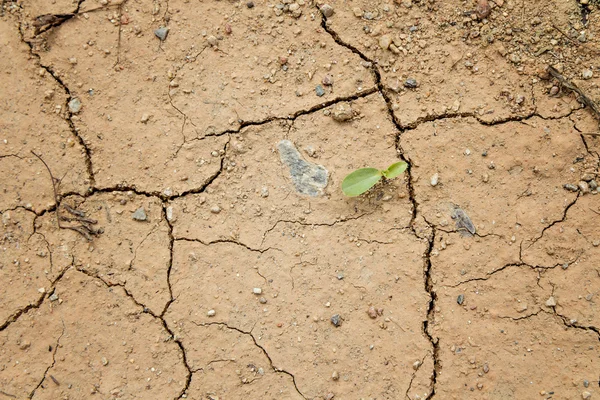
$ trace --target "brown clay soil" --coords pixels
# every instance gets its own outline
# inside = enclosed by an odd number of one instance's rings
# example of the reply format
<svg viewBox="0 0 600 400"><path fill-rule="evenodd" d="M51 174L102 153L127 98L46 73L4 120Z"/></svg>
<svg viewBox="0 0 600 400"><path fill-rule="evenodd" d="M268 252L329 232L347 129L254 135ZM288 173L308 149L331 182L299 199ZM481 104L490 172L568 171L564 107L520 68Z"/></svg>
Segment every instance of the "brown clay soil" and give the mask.
<svg viewBox="0 0 600 400"><path fill-rule="evenodd" d="M600 3L594 0L394 0L284 0L3 0L0 21L0 211L2 223L0 266L0 399L600 399L600 221L598 120L592 103L600 100ZM363 196L348 198L341 193L341 180L354 169L367 166L383 168L402 159L411 165L404 176L378 184ZM461 225L460 210L473 222L474 235ZM548 74L551 65L564 79Z"/></svg>

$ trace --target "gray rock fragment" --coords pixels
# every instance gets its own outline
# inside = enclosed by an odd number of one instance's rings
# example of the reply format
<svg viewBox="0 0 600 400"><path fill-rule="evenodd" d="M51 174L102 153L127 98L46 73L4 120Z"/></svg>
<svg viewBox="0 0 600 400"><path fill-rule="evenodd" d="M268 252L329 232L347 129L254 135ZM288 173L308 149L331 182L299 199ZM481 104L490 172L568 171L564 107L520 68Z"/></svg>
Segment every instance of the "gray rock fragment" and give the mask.
<svg viewBox="0 0 600 400"><path fill-rule="evenodd" d="M76 114L81 110L82 103L81 102L78 98L73 98L69 101L68 106L71 113Z"/></svg>
<svg viewBox="0 0 600 400"><path fill-rule="evenodd" d="M147 216L145 211L143 207L140 207L134 212L132 216L133 220L140 221L145 221L147 220Z"/></svg>
<svg viewBox="0 0 600 400"><path fill-rule="evenodd" d="M474 225L465 211L458 207L454 206L451 216L455 221L455 223L457 230L461 231L461 234L469 236L475 234L476 230Z"/></svg>
<svg viewBox="0 0 600 400"><path fill-rule="evenodd" d="M339 327L341 324L342 323L341 318L339 314L336 314L332 316L330 320L332 324L336 327Z"/></svg>
<svg viewBox="0 0 600 400"><path fill-rule="evenodd" d="M323 4L320 8L321 11L326 18L327 18L331 17L334 13L334 10L332 6L328 4Z"/></svg>
<svg viewBox="0 0 600 400"><path fill-rule="evenodd" d="M165 41L168 35L169 29L170 28L165 27L161 27L153 31L155 35L155 36L159 38L161 41Z"/></svg>
<svg viewBox="0 0 600 400"><path fill-rule="evenodd" d="M304 160L292 142L288 140L281 140L278 145L278 149L281 161L289 168L291 177L297 192L305 195L314 196L321 195L328 182L328 171L321 165L310 163Z"/></svg>

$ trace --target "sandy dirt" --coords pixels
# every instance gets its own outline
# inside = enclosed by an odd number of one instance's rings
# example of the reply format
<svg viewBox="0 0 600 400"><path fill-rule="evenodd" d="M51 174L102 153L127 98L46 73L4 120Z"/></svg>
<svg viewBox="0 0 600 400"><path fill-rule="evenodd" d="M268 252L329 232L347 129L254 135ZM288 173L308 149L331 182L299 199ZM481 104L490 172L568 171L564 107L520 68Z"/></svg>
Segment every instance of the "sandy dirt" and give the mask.
<svg viewBox="0 0 600 400"><path fill-rule="evenodd" d="M0 225L0 399L591 399L600 398L600 194L598 116L593 104L600 101L600 3L594 0L517 1L361 0L202 1L196 0L3 0L0 21ZM368 166L382 168L403 159L410 168L399 178L379 183L364 195L350 199L341 192L342 179L355 169Z"/></svg>

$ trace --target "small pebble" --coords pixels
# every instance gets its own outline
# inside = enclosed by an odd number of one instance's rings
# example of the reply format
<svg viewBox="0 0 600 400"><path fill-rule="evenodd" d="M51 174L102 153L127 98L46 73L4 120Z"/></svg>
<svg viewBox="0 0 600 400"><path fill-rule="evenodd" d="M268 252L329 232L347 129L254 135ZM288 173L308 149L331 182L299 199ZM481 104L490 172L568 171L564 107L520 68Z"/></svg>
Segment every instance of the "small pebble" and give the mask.
<svg viewBox="0 0 600 400"><path fill-rule="evenodd" d="M321 6L320 9L323 15L327 18L331 17L334 13L334 11L333 7L328 4L325 4Z"/></svg>
<svg viewBox="0 0 600 400"><path fill-rule="evenodd" d="M69 101L68 106L71 113L76 114L81 110L82 103L81 102L78 98L73 98Z"/></svg>
<svg viewBox="0 0 600 400"><path fill-rule="evenodd" d="M332 380L336 381L339 380L339 373L336 371L335 370L332 374Z"/></svg>
<svg viewBox="0 0 600 400"><path fill-rule="evenodd" d="M317 85L315 88L316 95L320 97L324 95L325 94L325 90L324 89L321 85Z"/></svg>
<svg viewBox="0 0 600 400"><path fill-rule="evenodd" d="M253 293L257 295L263 294L262 293L262 289L257 287L255 288L253 288Z"/></svg>
<svg viewBox="0 0 600 400"><path fill-rule="evenodd" d="M419 368L422 364L423 363L419 360L413 363L413 368L415 371L419 369Z"/></svg>
<svg viewBox="0 0 600 400"><path fill-rule="evenodd" d="M146 123L149 121L150 117L151 116L147 113L144 113L141 118L139 122Z"/></svg>
<svg viewBox="0 0 600 400"><path fill-rule="evenodd" d="M579 189L584 193L587 193L589 190L589 185L588 183L584 181L580 181L578 184Z"/></svg>
<svg viewBox="0 0 600 400"><path fill-rule="evenodd" d="M439 182L439 174L437 173L435 173L431 178L430 182L431 186L437 186L437 185Z"/></svg>
<svg viewBox="0 0 600 400"><path fill-rule="evenodd" d="M210 45L214 47L217 46L218 42L218 40L215 36L211 35L209 37L208 35L207 41L209 44Z"/></svg>
<svg viewBox="0 0 600 400"><path fill-rule="evenodd" d="M212 309L208 311L207 314L208 317L212 317L216 315L216 311L213 309Z"/></svg>
<svg viewBox="0 0 600 400"><path fill-rule="evenodd" d="M589 388L589 382L588 380L584 380L583 382L583 386L587 388L588 386Z"/></svg>
<svg viewBox="0 0 600 400"><path fill-rule="evenodd" d="M416 79L412 78L408 78L404 83L404 86L407 88L417 88L418 85Z"/></svg>
<svg viewBox="0 0 600 400"><path fill-rule="evenodd" d="M578 192L579 190L578 186L568 183L566 184L564 184L563 187L565 189L572 192Z"/></svg>
<svg viewBox="0 0 600 400"><path fill-rule="evenodd" d="M221 212L221 208L218 206L213 206L210 210L212 214L217 214Z"/></svg>
<svg viewBox="0 0 600 400"><path fill-rule="evenodd" d="M337 279L339 280L343 280L344 278L344 274L342 273L338 273L337 275Z"/></svg>
<svg viewBox="0 0 600 400"><path fill-rule="evenodd" d="M332 86L333 84L333 77L330 75L325 75L322 80L322 84L326 86Z"/></svg>
<svg viewBox="0 0 600 400"><path fill-rule="evenodd" d="M133 220L140 221L145 221L147 220L147 216L145 211L143 207L140 207L133 213L132 218Z"/></svg>
<svg viewBox="0 0 600 400"><path fill-rule="evenodd" d="M49 296L49 300L52 301L57 301L58 299L58 295L55 293L53 293L53 294Z"/></svg>
<svg viewBox="0 0 600 400"><path fill-rule="evenodd" d="M598 185L596 181L595 180L591 180L589 183L589 186L590 190L596 190L598 187Z"/></svg>
<svg viewBox="0 0 600 400"><path fill-rule="evenodd" d="M457 298L457 304L462 305L464 302L464 294L460 294Z"/></svg>
<svg viewBox="0 0 600 400"><path fill-rule="evenodd" d="M341 322L342 322L341 318L339 314L334 314L330 319L331 323L336 327L337 327L341 326Z"/></svg>
<svg viewBox="0 0 600 400"><path fill-rule="evenodd" d="M484 364L483 368L483 372L487 374L489 371L489 367L487 363L485 364Z"/></svg>
<svg viewBox="0 0 600 400"><path fill-rule="evenodd" d="M350 104L345 102L341 102L336 104L333 108L331 115L334 120L340 122L344 122L353 119L353 111Z"/></svg>
<svg viewBox="0 0 600 400"><path fill-rule="evenodd" d="M486 18L490 15L491 11L491 7L488 1L489 0L478 0L478 1L475 12L478 19L482 19Z"/></svg>
<svg viewBox="0 0 600 400"><path fill-rule="evenodd" d="M589 182L594 179L595 176L593 174L589 173L586 173L581 176L581 180L588 182Z"/></svg>
<svg viewBox="0 0 600 400"><path fill-rule="evenodd" d="M392 43L392 38L388 35L384 35L380 37L379 41L379 45L382 49L387 50L390 46Z"/></svg>
<svg viewBox="0 0 600 400"><path fill-rule="evenodd" d="M591 79L593 76L593 72L589 69L587 69L582 72L582 78L588 80L586 79Z"/></svg>
<svg viewBox="0 0 600 400"><path fill-rule="evenodd" d="M250 1L246 3L247 8L252 9L254 7L254 3L251 1Z"/></svg>
<svg viewBox="0 0 600 400"><path fill-rule="evenodd" d="M159 27L158 29L154 30L154 35L162 41L165 41L168 35L169 29L168 27Z"/></svg>
<svg viewBox="0 0 600 400"><path fill-rule="evenodd" d="M590 399L592 395L590 392L586 391L582 392L582 398L585 399Z"/></svg>
<svg viewBox="0 0 600 400"><path fill-rule="evenodd" d="M376 310L375 307L371 306L367 311L367 313L371 319L373 319L377 318L377 314L378 315Z"/></svg>
<svg viewBox="0 0 600 400"><path fill-rule="evenodd" d="M267 303L267 299L264 297L260 297L259 301L261 304L265 304Z"/></svg>
<svg viewBox="0 0 600 400"><path fill-rule="evenodd" d="M107 366L109 364L108 360L104 357L102 357L101 361L103 365L103 366Z"/></svg>
<svg viewBox="0 0 600 400"><path fill-rule="evenodd" d="M550 296L552 297L549 297L545 304L549 307L555 307L557 304L555 299L554 296Z"/></svg>

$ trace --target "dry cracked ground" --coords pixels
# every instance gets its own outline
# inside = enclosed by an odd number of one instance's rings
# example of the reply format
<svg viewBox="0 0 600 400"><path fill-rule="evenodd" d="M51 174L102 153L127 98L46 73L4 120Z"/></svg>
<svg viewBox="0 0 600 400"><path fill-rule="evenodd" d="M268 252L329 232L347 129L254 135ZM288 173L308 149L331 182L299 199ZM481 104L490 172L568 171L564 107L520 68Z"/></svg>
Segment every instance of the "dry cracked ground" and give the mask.
<svg viewBox="0 0 600 400"><path fill-rule="evenodd" d="M328 4L305 0L200 1L196 0L3 0L0 21L0 148L2 240L0 262L0 399L528 399L600 399L600 203L597 189L600 143L595 101L600 99L600 9L597 1L556 0L546 1L333 0ZM383 168L401 159L411 165L402 177L379 183L362 197L344 197L339 185L346 174L365 165Z"/></svg>

